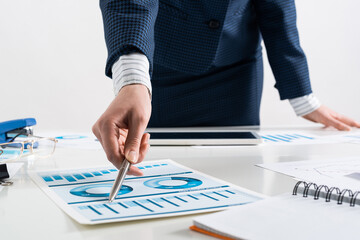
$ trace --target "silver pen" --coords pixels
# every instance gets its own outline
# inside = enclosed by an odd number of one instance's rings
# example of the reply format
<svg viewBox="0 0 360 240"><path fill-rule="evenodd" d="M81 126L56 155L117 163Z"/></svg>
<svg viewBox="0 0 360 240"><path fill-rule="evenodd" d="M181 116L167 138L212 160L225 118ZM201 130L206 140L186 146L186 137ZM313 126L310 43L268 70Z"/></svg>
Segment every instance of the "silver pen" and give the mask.
<svg viewBox="0 0 360 240"><path fill-rule="evenodd" d="M126 159L124 159L119 170L118 174L116 178L113 186L109 195L109 202L111 202L114 200L118 193L121 187L127 173L131 165L131 163Z"/></svg>

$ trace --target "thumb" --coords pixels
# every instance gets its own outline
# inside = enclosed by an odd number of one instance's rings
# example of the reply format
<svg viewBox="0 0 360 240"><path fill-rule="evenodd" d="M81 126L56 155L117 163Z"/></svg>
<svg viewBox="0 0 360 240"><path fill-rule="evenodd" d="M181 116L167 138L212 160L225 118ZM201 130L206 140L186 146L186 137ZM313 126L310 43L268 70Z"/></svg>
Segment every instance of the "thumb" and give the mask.
<svg viewBox="0 0 360 240"><path fill-rule="evenodd" d="M129 127L128 134L125 143L124 150L125 154L125 158L129 161L134 164L137 163L139 155L139 151L142 137L144 130L138 125L134 125L136 126Z"/></svg>

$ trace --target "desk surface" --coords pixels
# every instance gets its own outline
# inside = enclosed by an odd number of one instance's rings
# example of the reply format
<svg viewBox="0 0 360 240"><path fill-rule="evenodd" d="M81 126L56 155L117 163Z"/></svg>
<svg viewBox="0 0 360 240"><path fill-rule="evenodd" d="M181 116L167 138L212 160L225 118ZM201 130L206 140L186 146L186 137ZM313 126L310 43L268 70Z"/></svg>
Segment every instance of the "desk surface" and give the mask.
<svg viewBox="0 0 360 240"><path fill-rule="evenodd" d="M92 226L81 225L74 221L59 209L32 181L27 174L28 170L56 169L98 166L108 164L104 152L96 150L64 149L58 148L51 159L43 160L36 160L32 162L30 158L14 179L14 186L4 188L0 193L0 230L2 239L109 239L210 239L211 238L189 230L194 215L178 217L107 224ZM146 160L164 159L169 158L189 167L248 189L268 195L274 195L291 191L296 182L289 177L259 168L253 165L260 163L267 163L316 159L323 159L337 157L360 156L360 148L358 144L342 143L340 144L291 145L270 145L226 147L151 147L147 156ZM332 134L332 132L314 128L302 128L299 130L310 130L314 133L323 135Z"/></svg>

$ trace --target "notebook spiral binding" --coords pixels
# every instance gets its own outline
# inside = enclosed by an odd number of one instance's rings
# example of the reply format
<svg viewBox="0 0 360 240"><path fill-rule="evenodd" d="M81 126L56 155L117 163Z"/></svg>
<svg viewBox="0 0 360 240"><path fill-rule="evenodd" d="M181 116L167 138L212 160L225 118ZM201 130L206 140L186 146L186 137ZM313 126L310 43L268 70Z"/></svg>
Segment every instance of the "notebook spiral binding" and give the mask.
<svg viewBox="0 0 360 240"><path fill-rule="evenodd" d="M328 186L324 185L318 185L310 182L308 183L304 181L298 181L294 187L293 191L293 195L297 195L298 189L300 185L304 185L303 196L303 197L307 197L310 189L313 188L315 191L314 196L314 200L318 200L319 198L320 192L322 191L326 193L326 197L325 198L326 202L330 202L331 198L331 196L334 192L338 195L337 200L337 204L342 204L345 196L347 193L350 199L350 206L353 207L355 206L357 198L360 193L360 191L353 192L349 189L345 189L341 190L337 187L333 187L329 188Z"/></svg>

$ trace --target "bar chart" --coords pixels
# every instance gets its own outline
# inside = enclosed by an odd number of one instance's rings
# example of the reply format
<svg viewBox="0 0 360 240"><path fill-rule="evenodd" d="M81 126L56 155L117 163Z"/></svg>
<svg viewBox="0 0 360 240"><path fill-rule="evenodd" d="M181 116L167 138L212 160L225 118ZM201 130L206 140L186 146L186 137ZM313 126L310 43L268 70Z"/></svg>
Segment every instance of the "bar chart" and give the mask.
<svg viewBox="0 0 360 240"><path fill-rule="evenodd" d="M260 135L262 139L263 139L265 144L271 144L269 145L276 144L274 145L283 144L307 144L322 143L325 139L305 132L295 132L273 131L262 131L264 132L260 132Z"/></svg>
<svg viewBox="0 0 360 240"><path fill-rule="evenodd" d="M145 198L123 201L117 201L110 203L92 204L73 207L74 209L94 222L109 220L133 219L146 218L157 216L173 214L185 214L192 211L205 211L212 210L245 204L259 200L259 198L231 188L227 188L217 190L180 194L161 197Z"/></svg>
<svg viewBox="0 0 360 240"><path fill-rule="evenodd" d="M100 223L172 216L219 210L233 206L245 204L260 200L263 196L244 189L185 167L170 160L162 160L141 163L137 166L145 173L141 177L127 176L113 203L108 202L109 193L117 174L117 169L110 167L79 169L73 169L58 171L47 171L35 172L30 175L49 196L69 215L79 222L85 224L96 224Z"/></svg>
<svg viewBox="0 0 360 240"><path fill-rule="evenodd" d="M263 141L280 142L293 142L299 140L312 140L316 138L312 137L311 137L300 134L293 133L291 134L276 134L264 135L260 136L265 140Z"/></svg>

